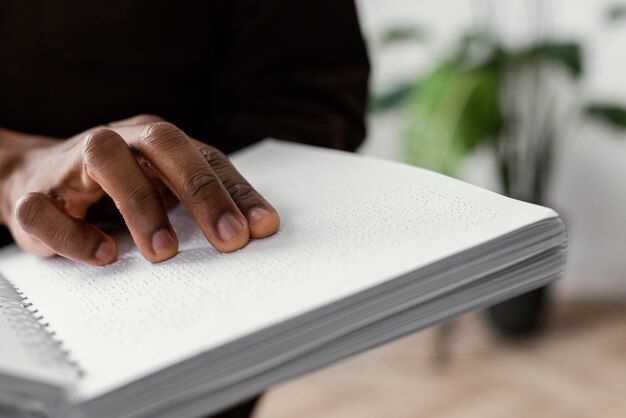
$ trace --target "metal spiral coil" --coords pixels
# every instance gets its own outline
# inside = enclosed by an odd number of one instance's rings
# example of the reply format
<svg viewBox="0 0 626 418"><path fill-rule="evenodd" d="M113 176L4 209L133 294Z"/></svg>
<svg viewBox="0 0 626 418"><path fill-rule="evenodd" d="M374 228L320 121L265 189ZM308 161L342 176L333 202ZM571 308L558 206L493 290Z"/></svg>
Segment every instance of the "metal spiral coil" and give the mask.
<svg viewBox="0 0 626 418"><path fill-rule="evenodd" d="M35 309L26 296L7 279L0 274L0 312L10 324L15 334L19 339L24 349L33 360L44 366L57 368L71 377L78 378L85 374L78 364L70 358L70 353L63 346L62 341L58 340L43 316Z"/></svg>

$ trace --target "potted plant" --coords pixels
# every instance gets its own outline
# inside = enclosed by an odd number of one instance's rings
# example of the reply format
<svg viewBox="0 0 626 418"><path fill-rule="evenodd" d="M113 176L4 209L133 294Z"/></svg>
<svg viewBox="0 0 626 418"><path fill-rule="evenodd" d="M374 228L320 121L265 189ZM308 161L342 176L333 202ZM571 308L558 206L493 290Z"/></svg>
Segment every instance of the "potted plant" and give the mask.
<svg viewBox="0 0 626 418"><path fill-rule="evenodd" d="M582 47L575 41L535 36L533 41L521 47L506 46L491 28L483 26L469 31L459 39L453 52L435 64L427 74L373 98L372 112L381 112L398 108L408 119L404 137L404 157L407 162L456 177L462 160L479 148L489 147L497 162L499 190L510 197L538 204L545 204L547 188L550 184L558 138L562 135L561 127L582 114L600 119L617 127L626 128L626 109L618 103L597 103L582 105L574 99L584 68ZM547 288L541 288L487 309L489 320L500 332L511 335L525 335L536 331L542 323L546 306ZM398 27L387 32L383 38L386 44L423 36L424 31L411 27ZM618 21L626 17L626 7L613 7L608 14L610 21ZM534 0L534 10L542 10L542 0Z"/></svg>

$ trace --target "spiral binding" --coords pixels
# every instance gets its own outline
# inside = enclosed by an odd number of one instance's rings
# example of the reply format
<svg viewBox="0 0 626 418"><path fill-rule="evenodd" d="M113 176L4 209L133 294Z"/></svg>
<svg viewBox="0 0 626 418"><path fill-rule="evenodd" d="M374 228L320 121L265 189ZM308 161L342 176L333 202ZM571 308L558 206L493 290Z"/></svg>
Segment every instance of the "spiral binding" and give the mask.
<svg viewBox="0 0 626 418"><path fill-rule="evenodd" d="M81 378L85 373L77 363L71 359L69 351L64 348L62 342L56 338L55 332L51 330L50 326L43 317L22 292L0 273L0 313L7 319L25 351L43 366L53 367L60 370L68 377Z"/></svg>

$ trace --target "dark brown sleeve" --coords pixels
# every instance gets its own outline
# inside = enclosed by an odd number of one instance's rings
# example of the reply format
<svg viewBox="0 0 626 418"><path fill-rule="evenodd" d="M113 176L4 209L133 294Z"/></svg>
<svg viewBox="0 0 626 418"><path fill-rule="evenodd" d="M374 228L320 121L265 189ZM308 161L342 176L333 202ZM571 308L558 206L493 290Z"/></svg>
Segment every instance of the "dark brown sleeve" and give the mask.
<svg viewBox="0 0 626 418"><path fill-rule="evenodd" d="M220 67L214 83L213 117L211 123L213 134L223 139L244 146L268 136L277 138L346 150L354 150L363 140L365 133L364 119L369 71L369 64L353 0L231 0L227 21L224 25Z"/></svg>

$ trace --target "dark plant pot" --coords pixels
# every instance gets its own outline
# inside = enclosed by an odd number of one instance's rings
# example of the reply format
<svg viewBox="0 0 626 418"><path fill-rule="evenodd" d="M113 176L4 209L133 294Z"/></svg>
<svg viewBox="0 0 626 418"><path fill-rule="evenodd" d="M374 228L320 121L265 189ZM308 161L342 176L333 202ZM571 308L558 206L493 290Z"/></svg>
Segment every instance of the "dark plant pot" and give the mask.
<svg viewBox="0 0 626 418"><path fill-rule="evenodd" d="M548 299L548 290L549 286L544 286L488 308L487 313L488 322L494 327L497 332L506 336L519 337L531 336L537 334L545 323Z"/></svg>

